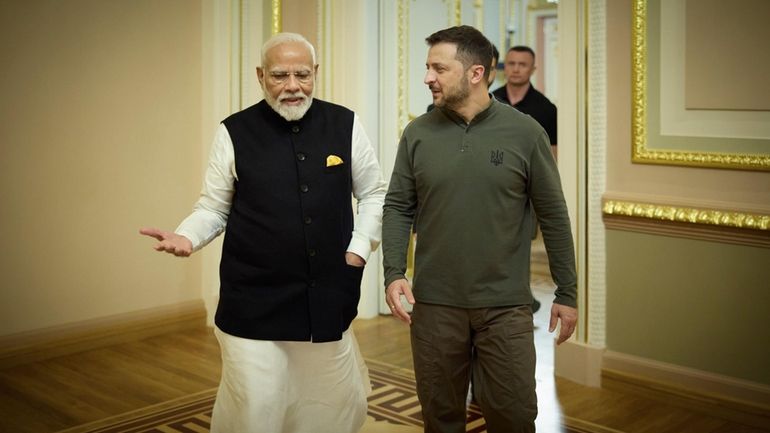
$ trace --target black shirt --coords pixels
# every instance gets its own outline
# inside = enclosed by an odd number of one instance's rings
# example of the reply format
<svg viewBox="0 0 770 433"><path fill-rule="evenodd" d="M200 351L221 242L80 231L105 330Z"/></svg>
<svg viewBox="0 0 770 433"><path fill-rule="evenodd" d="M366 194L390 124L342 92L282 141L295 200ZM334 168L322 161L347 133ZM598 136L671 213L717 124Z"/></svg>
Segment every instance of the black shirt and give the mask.
<svg viewBox="0 0 770 433"><path fill-rule="evenodd" d="M552 145L557 145L557 108L547 97L533 87L530 82L530 86L523 99L514 105L510 103L505 85L491 93L498 100L506 104L511 105L520 111L533 117L545 130L548 135Z"/></svg>

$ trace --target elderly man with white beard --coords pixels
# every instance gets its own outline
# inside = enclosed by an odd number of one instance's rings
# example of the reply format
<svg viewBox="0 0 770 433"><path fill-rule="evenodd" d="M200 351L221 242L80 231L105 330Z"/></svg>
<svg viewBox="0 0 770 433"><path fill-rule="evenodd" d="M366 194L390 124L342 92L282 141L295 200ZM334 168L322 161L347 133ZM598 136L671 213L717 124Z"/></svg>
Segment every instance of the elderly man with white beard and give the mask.
<svg viewBox="0 0 770 433"><path fill-rule="evenodd" d="M154 249L186 258L225 231L220 268L220 291L214 330L222 351L222 375L212 417L211 432L356 432L364 424L370 380L350 325L357 313L362 273L368 256L379 246L385 185L375 153L357 115L344 107L312 98L318 67L313 46L299 34L283 33L272 36L262 47L262 66L256 69L265 96L262 101L225 119L217 129L201 195L191 215L173 232L144 227L139 232L159 240ZM358 218L354 221L351 197L356 197Z"/></svg>

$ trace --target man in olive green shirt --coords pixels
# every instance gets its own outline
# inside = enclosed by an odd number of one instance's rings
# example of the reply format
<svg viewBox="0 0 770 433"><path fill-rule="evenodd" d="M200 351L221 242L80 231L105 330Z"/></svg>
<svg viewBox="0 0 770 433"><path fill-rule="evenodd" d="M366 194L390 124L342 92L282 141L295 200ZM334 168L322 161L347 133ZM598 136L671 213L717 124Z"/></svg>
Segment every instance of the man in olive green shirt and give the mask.
<svg viewBox="0 0 770 433"><path fill-rule="evenodd" d="M577 322L575 261L569 218L548 136L534 119L490 97L487 87L488 60L492 54L490 42L473 27L461 26L438 31L426 39L430 46L425 79L437 108L409 123L402 136L384 208L383 239L386 299L396 317L411 324L411 340L418 391L426 432L465 432L465 400L471 373L474 381L474 394L484 414L489 432L531 432L537 412L534 371L535 362L529 269L533 208L540 224L556 289L549 330L553 331L561 320L558 344L571 337ZM413 287L405 278L407 245L412 227L420 234L416 245ZM411 317L402 307L401 296L414 306Z"/></svg>

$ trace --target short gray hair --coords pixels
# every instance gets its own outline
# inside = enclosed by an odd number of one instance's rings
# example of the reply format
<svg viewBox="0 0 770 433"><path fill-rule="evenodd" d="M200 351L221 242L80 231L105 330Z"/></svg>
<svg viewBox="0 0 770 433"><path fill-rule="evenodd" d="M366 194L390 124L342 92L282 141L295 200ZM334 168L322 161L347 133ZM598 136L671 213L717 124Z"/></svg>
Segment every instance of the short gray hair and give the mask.
<svg viewBox="0 0 770 433"><path fill-rule="evenodd" d="M305 37L296 33L282 32L284 33L278 33L269 38L263 45L261 51L261 63L263 68L266 63L266 54L269 50L278 45L289 42L300 42L305 44L311 54L313 65L316 65L316 56L314 47Z"/></svg>

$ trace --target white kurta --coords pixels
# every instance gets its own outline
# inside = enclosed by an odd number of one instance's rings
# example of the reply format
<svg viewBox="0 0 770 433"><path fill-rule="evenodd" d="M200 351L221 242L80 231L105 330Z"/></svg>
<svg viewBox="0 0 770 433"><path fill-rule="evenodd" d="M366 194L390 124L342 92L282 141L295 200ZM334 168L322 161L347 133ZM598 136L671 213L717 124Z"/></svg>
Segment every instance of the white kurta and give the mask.
<svg viewBox="0 0 770 433"><path fill-rule="evenodd" d="M232 140L224 124L219 124L210 153L202 191L192 213L179 226L175 232L188 238L196 251L206 245L225 230L238 177L236 170L234 151ZM353 195L357 200L357 209L352 238L347 250L367 260L371 252L377 249L381 240L381 224L386 185L373 147L359 119L358 115L354 115L351 145L351 168Z"/></svg>
<svg viewBox="0 0 770 433"><path fill-rule="evenodd" d="M372 391L368 372L352 330L347 330L340 341L322 343L300 342L281 342L253 340L232 336L216 328L215 332L221 348L223 364L222 376L213 411L211 433L357 433L366 419L367 396Z"/></svg>
<svg viewBox="0 0 770 433"><path fill-rule="evenodd" d="M233 336L215 329L223 359L222 376L213 412L211 431L215 433L349 433L357 432L365 421L367 406L366 397L371 389L368 372L351 329L346 331L340 341L322 343L251 340ZM225 230L237 179L233 143L225 126L221 124L217 129L201 194L192 214L181 223L175 232L190 239L196 252ZM353 123L350 164L353 183L353 196L359 201L351 241L347 249L366 260L380 243L382 207L386 190L376 154L356 114Z"/></svg>

